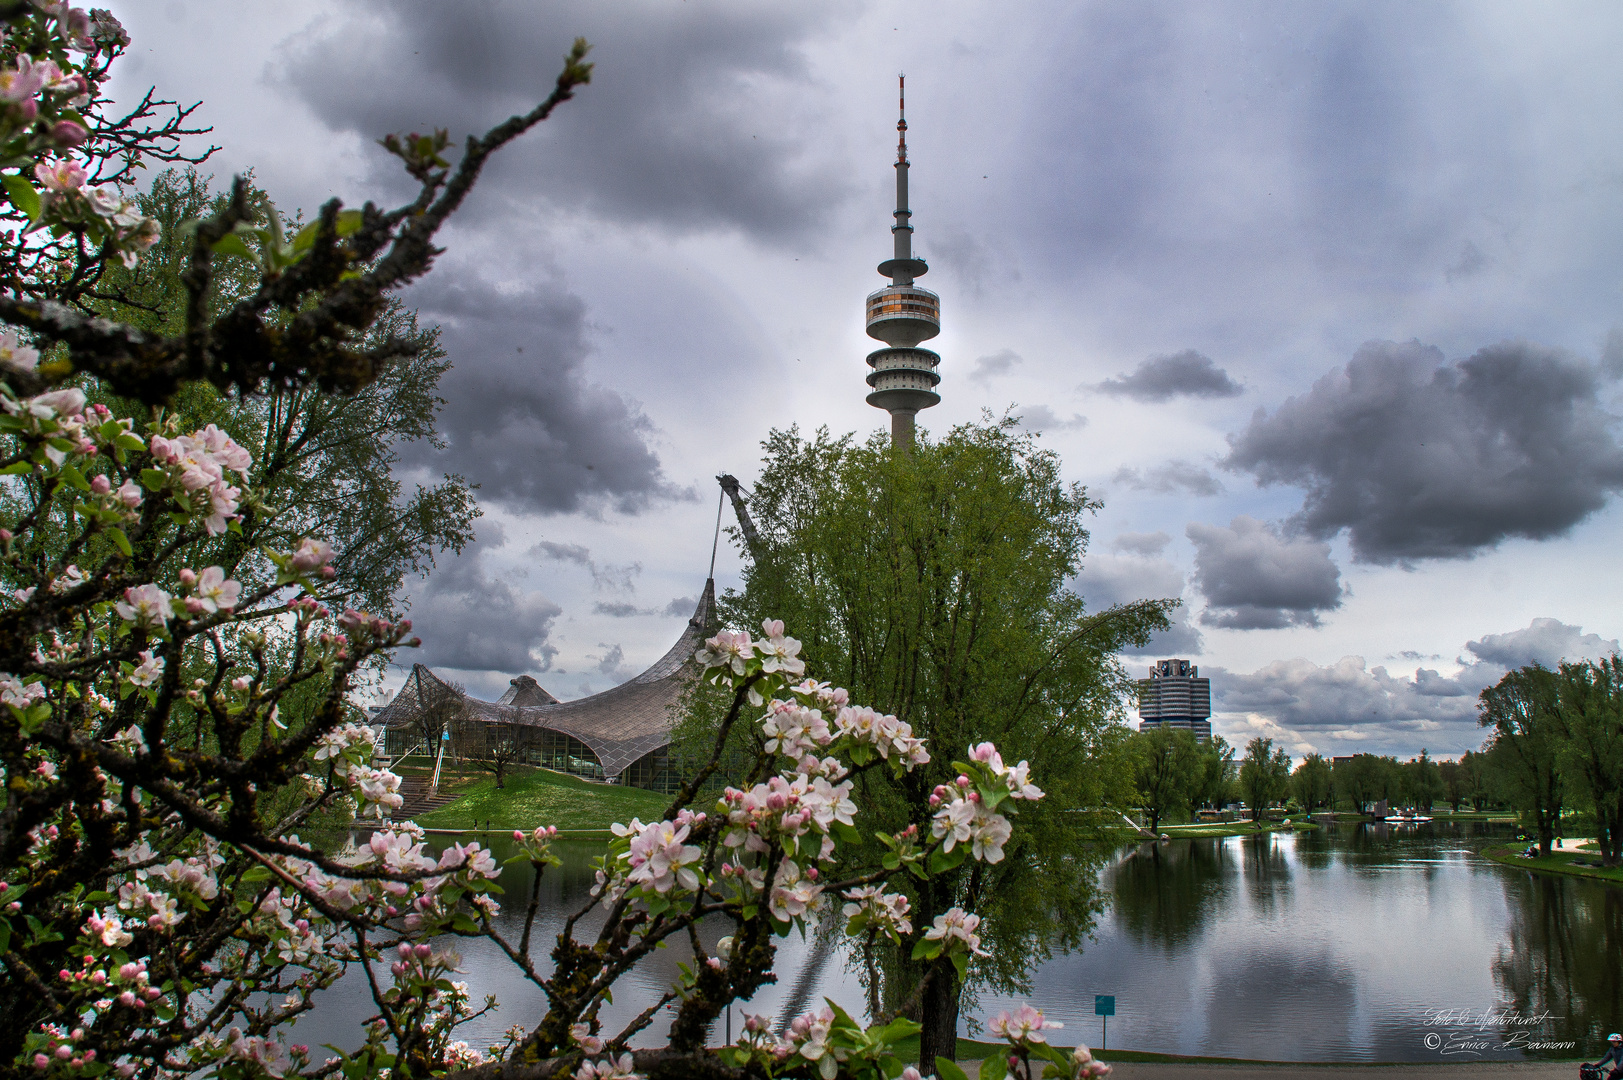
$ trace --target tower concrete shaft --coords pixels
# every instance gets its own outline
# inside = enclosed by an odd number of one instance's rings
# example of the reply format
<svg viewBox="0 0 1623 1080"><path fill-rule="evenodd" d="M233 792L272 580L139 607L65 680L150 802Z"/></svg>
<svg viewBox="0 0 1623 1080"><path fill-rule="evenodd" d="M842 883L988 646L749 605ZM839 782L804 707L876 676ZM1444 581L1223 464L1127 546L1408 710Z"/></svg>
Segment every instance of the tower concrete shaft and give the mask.
<svg viewBox="0 0 1623 1080"><path fill-rule="evenodd" d="M905 109L905 77L901 78L899 137L895 167L897 201L893 231L893 257L878 265L879 274L891 278L891 285L868 295L866 307L866 333L889 346L870 353L866 360L872 371L866 380L872 389L866 402L891 413L893 446L912 446L916 412L940 403L935 388L940 380L937 370L941 358L918 344L939 334L939 299L935 293L918 287L914 281L929 270L924 260L913 257L911 214L909 207Z"/></svg>

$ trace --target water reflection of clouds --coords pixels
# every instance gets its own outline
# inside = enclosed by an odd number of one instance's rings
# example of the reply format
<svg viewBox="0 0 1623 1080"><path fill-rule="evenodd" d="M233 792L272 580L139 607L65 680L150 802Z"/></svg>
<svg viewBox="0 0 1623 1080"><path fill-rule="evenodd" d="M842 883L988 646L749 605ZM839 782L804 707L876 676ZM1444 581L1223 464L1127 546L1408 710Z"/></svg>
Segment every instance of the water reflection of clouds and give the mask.
<svg viewBox="0 0 1623 1080"><path fill-rule="evenodd" d="M1358 830L1327 830L1292 836L1179 841L1129 848L1103 872L1112 904L1085 950L1052 958L1033 974L1030 1000L1065 1025L1064 1040L1099 1040L1094 994L1116 994L1118 1013L1110 1022L1110 1045L1170 1053L1292 1060L1439 1061L1423 1040L1438 1009L1544 1011L1563 1018L1542 1034L1580 1041L1567 1058L1598 1053L1584 1038L1609 1031L1623 1013L1623 973L1611 959L1623 952L1623 890L1569 879L1542 879L1487 864L1450 834ZM815 962L813 944L794 935L780 941L779 983L762 988L748 1010L781 1017L790 998L814 1007L825 994L852 1004L863 1001L861 984L839 950ZM504 1007L466 1030L471 1044L486 1045L513 1023L533 1024L545 1010L543 998L492 945L464 941L464 976L478 994L495 993ZM542 968L566 913L585 901L596 846L572 845L561 873L548 872L533 950ZM316 1014L297 1027L299 1040L318 1044L353 1035L372 1008L362 980L354 976L324 995ZM614 1030L654 1000L673 982L688 947L675 941L621 987L603 1017ZM502 926L517 938L529 880L527 866L507 871ZM984 994L976 1011L981 1020L1014 1002ZM660 1041L667 1025L656 1021L645 1041ZM701 935L710 943L727 929L717 923ZM589 933L602 917L595 914L582 924Z"/></svg>

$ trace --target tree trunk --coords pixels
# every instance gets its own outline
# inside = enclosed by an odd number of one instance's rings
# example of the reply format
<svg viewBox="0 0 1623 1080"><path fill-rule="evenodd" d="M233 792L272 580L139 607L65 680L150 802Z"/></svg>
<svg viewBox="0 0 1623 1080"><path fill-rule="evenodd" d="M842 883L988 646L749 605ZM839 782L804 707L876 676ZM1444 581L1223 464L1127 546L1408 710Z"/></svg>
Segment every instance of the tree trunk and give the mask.
<svg viewBox="0 0 1623 1080"><path fill-rule="evenodd" d="M922 996L920 1021L923 1027L920 1037L919 1071L927 1075L936 1073L934 1062L938 1056L956 1061L956 1031L959 1008L959 988L956 971L951 962L944 957L934 962L934 976L930 980Z"/></svg>

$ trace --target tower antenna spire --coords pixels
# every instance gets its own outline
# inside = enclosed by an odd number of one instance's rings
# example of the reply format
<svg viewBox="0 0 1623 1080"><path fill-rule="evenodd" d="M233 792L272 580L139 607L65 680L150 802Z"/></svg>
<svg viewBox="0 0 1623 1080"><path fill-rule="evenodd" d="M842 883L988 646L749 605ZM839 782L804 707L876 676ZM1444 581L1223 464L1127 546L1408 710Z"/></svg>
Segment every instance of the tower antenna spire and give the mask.
<svg viewBox="0 0 1623 1080"><path fill-rule="evenodd" d="M905 163L907 159L907 151L905 139L907 127L905 116L905 72L899 75L899 121L897 127L899 134L897 163Z"/></svg>
<svg viewBox="0 0 1623 1080"><path fill-rule="evenodd" d="M914 419L918 410L940 403L937 392L939 356L930 350L918 348L919 343L939 334L939 299L934 293L915 286L915 280L929 270L925 262L913 256L911 214L908 195L909 162L907 156L905 106L905 73L899 73L899 108L896 171L896 205L893 232L893 257L878 266L879 274L891 278L891 285L872 293L867 300L867 334L891 346L871 353L866 360L873 370L866 380L873 389L866 399L870 405L888 410L892 418L892 446L911 446L914 438Z"/></svg>

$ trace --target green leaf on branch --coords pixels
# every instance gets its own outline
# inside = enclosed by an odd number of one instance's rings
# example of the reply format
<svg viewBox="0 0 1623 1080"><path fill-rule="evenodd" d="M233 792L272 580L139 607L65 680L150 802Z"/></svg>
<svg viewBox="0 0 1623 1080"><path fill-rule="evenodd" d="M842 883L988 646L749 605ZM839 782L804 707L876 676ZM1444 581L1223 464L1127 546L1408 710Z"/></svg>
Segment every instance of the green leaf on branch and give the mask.
<svg viewBox="0 0 1623 1080"><path fill-rule="evenodd" d="M1005 1080L1008 1071L1006 1057L1001 1053L994 1052L986 1057L982 1062L979 1072L979 1080Z"/></svg>
<svg viewBox="0 0 1623 1080"><path fill-rule="evenodd" d="M938 1056L935 1060L938 1080L968 1080L967 1073L954 1061Z"/></svg>
<svg viewBox="0 0 1623 1080"><path fill-rule="evenodd" d="M133 548L127 536L121 528L111 528L106 531L113 543L126 558L133 557Z"/></svg>
<svg viewBox="0 0 1623 1080"><path fill-rule="evenodd" d="M233 255L251 260L255 257L239 234L233 232L227 235L212 245L212 250L218 254Z"/></svg>
<svg viewBox="0 0 1623 1080"><path fill-rule="evenodd" d="M141 483L148 491L155 492L162 490L167 484L169 479L168 474L158 469L148 468L141 471Z"/></svg>
<svg viewBox="0 0 1623 1080"><path fill-rule="evenodd" d="M931 854L929 861L929 873L934 874L939 874L957 867L962 864L967 854L968 846L964 844L957 844L951 853L939 848Z"/></svg>
<svg viewBox="0 0 1623 1080"><path fill-rule="evenodd" d="M82 491L90 492L90 484L79 469L72 465L63 465L60 470L61 478L74 487Z"/></svg>
<svg viewBox="0 0 1623 1080"><path fill-rule="evenodd" d="M0 475L18 475L28 473L32 471L34 467L30 462L16 462L0 470Z"/></svg>
<svg viewBox="0 0 1623 1080"><path fill-rule="evenodd" d="M38 220L42 212L42 202L38 192L27 178L20 174L8 174L2 178L9 197L13 205L33 222Z"/></svg>

